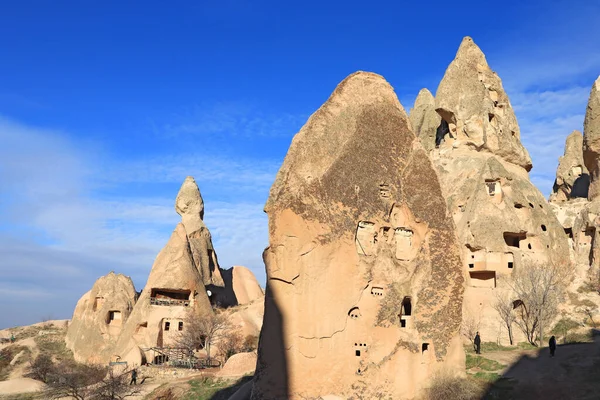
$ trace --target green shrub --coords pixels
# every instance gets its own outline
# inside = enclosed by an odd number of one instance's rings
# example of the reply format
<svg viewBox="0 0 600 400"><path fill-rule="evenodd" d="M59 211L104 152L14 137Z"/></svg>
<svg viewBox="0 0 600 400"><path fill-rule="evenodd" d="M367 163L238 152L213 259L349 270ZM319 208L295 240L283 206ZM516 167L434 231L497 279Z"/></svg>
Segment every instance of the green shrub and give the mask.
<svg viewBox="0 0 600 400"><path fill-rule="evenodd" d="M494 360L492 360L479 356L475 356L468 354L466 356L466 368L469 369L473 368L477 368L481 369L485 371L497 371L502 369L506 367L506 365L501 364Z"/></svg>
<svg viewBox="0 0 600 400"><path fill-rule="evenodd" d="M493 383L500 379L500 375L496 373L490 372L478 372L473 375L476 379L486 382L491 383Z"/></svg>

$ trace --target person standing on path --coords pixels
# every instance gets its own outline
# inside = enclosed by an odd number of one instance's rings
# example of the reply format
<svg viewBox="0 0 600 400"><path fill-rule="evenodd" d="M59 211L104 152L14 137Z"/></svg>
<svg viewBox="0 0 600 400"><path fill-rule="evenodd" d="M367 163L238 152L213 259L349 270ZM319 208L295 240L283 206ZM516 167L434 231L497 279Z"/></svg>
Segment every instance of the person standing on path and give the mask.
<svg viewBox="0 0 600 400"><path fill-rule="evenodd" d="M556 341L555 336L552 336L549 340L549 345L550 353L551 357L554 357L555 352L556 348Z"/></svg>
<svg viewBox="0 0 600 400"><path fill-rule="evenodd" d="M137 381L137 370L135 369L133 369L131 373L131 378L130 385L134 384L135 385L137 384L136 379Z"/></svg>
<svg viewBox="0 0 600 400"><path fill-rule="evenodd" d="M476 332L476 335L474 339L474 342L476 354L480 354L480 350L481 340L479 333L480 332Z"/></svg>

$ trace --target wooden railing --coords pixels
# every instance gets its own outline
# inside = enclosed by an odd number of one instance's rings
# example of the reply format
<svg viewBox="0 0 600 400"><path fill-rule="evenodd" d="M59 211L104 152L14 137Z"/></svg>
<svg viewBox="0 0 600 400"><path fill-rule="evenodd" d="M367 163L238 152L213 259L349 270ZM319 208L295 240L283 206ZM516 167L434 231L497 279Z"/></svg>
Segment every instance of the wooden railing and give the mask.
<svg viewBox="0 0 600 400"><path fill-rule="evenodd" d="M184 306L186 307L190 305L190 300L182 300L166 298L162 298L150 297L150 304L152 305L163 306Z"/></svg>

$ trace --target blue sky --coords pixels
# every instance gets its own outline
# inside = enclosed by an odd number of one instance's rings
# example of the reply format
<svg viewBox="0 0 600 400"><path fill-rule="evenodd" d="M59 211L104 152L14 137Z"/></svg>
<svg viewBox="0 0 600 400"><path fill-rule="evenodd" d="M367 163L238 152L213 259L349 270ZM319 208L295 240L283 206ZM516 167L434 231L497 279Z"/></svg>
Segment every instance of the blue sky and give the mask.
<svg viewBox="0 0 600 400"><path fill-rule="evenodd" d="M270 186L295 133L345 76L359 69L380 73L392 84L407 111L422 86L434 92L464 35L472 36L502 79L520 121L522 140L532 155L534 168L530 176L543 193L548 196L565 137L574 129L581 129L589 90L600 71L600 53L598 49L600 6L588 1L426 2L313 2L222 0L218 2L190 2L44 1L21 1L0 4L0 276L0 328L35 322L43 318L70 318L77 299L92 286L94 280L112 270L130 275L141 290L156 254L163 247L179 219L173 208L178 188L188 174L197 179L206 204L206 219L222 266L247 265L264 285L265 275L261 254L268 241L266 216L262 211Z"/></svg>

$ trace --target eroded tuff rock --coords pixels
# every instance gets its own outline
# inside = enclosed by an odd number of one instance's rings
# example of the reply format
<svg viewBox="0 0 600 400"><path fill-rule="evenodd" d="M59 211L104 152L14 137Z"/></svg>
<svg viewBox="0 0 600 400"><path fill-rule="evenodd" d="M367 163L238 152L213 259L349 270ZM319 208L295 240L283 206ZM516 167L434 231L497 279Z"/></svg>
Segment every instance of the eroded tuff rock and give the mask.
<svg viewBox="0 0 600 400"><path fill-rule="evenodd" d="M532 168L530 156L520 141L520 130L510 102L503 88L501 80L497 74L490 69L483 53L470 37L464 37L455 58L449 66L436 92L436 106L438 112L448 126L448 132L444 137L443 147L465 148L492 153L513 164L520 166L528 171Z"/></svg>
<svg viewBox="0 0 600 400"><path fill-rule="evenodd" d="M463 291L463 276L454 227L448 214L435 172L426 153L411 130L408 119L391 86L379 75L358 71L341 82L324 105L314 113L295 137L273 185L265 209L269 217L270 244L264 253L268 279L264 322L259 345L259 354L252 399L308 398L333 394L347 398L363 383L367 384L365 396L387 393L394 399L416 394L431 374L443 365L458 371L464 370L464 354L459 336Z"/></svg>
<svg viewBox="0 0 600 400"><path fill-rule="evenodd" d="M110 358L116 341L135 304L137 294L131 278L111 271L109 274L98 279L90 291L83 295L77 304L67 331L66 340L67 347L73 351L76 361L88 363L101 363Z"/></svg>
<svg viewBox="0 0 600 400"><path fill-rule="evenodd" d="M177 196L175 206L176 212L180 215L187 234L194 262L201 275L205 285L212 285L223 287L224 283L220 273L217 257L212 242L210 233L203 221L204 213L204 203L197 185L193 177L188 176L183 183Z"/></svg>
<svg viewBox="0 0 600 400"><path fill-rule="evenodd" d="M174 231L169 241L158 255L153 265L147 282L123 328L115 349L115 354L119 355L123 361L127 361L132 365L139 365L145 362L152 362L153 352L147 349L154 347L168 347L174 345L179 332L186 329L185 320L190 314L196 318L204 318L213 312L200 274L195 266L184 226L180 222Z"/></svg>
<svg viewBox="0 0 600 400"><path fill-rule="evenodd" d="M499 78L488 67L483 54L470 38L464 38L454 61L450 64L436 95L438 110L449 124L451 133L455 139L445 139L454 145L447 143L430 153L437 170L448 209L452 214L456 227L461 248L466 285L463 314L465 321L474 320L479 323L479 330L483 339L508 343L508 335L500 323L493 305L496 300L495 293L508 292L507 281L514 270L538 263L568 268L570 264L568 243L563 229L545 198L530 181L527 171L531 166L527 152L520 143L517 122Z"/></svg>
<svg viewBox="0 0 600 400"><path fill-rule="evenodd" d="M591 91L586 111L584 123L583 153L585 164L590 174L590 184L588 196L589 200L594 200L600 197L600 76L594 83Z"/></svg>
<svg viewBox="0 0 600 400"><path fill-rule="evenodd" d="M436 133L441 122L441 118L436 111L435 99L429 90L424 88L419 93L415 101L414 107L410 110L409 118L414 132L420 140L422 145L428 152L435 148L436 138Z"/></svg>
<svg viewBox="0 0 600 400"><path fill-rule="evenodd" d="M553 189L553 193L550 196L550 202L557 203L564 202L572 198L587 198L589 185L589 175L583 159L583 137L581 132L575 130L566 139L564 155L560 157Z"/></svg>

